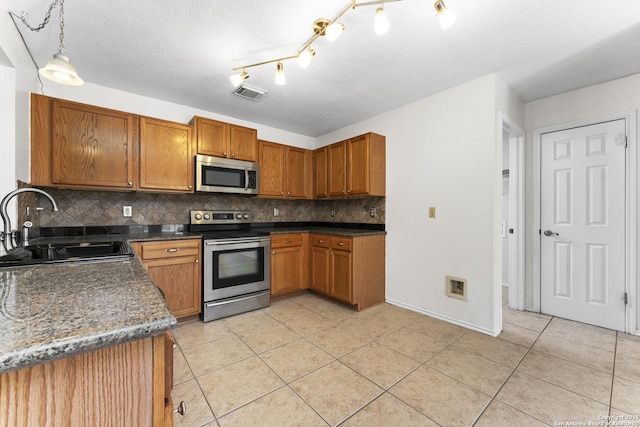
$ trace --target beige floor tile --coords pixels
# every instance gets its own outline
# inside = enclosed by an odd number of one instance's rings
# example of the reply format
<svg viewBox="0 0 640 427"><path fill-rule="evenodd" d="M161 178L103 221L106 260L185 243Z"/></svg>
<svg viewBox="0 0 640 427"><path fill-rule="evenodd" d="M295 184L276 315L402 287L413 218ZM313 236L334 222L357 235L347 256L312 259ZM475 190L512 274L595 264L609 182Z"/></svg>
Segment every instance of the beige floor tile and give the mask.
<svg viewBox="0 0 640 427"><path fill-rule="evenodd" d="M469 332L453 344L453 347L458 348L512 368L518 364L528 350L526 347L522 346L486 335L475 332Z"/></svg>
<svg viewBox="0 0 640 427"><path fill-rule="evenodd" d="M292 300L288 299L288 300L279 301L271 304L270 306L264 309L264 313L281 322L292 318L301 317L314 313L307 308L296 303Z"/></svg>
<svg viewBox="0 0 640 427"><path fill-rule="evenodd" d="M261 353L300 338L299 335L280 323L274 325L245 330L237 334L255 353Z"/></svg>
<svg viewBox="0 0 640 427"><path fill-rule="evenodd" d="M363 313L358 313L354 308L338 303L330 303L332 304L327 304L320 307L315 311L326 318L336 322L340 322L348 320L359 317Z"/></svg>
<svg viewBox="0 0 640 427"><path fill-rule="evenodd" d="M462 350L447 348L428 361L426 365L473 388L491 396L494 396L507 379L514 369Z"/></svg>
<svg viewBox="0 0 640 427"><path fill-rule="evenodd" d="M288 318L283 321L283 324L301 336L307 336L326 329L336 325L337 323L321 315L306 308L303 309L307 311L307 313L298 315L292 318Z"/></svg>
<svg viewBox="0 0 640 427"><path fill-rule="evenodd" d="M212 421L214 421L214 417L200 388L194 379L175 386L172 392L172 399L176 408L182 400L186 403L187 411L184 416L177 414L174 417L174 424L176 427L183 426L200 426Z"/></svg>
<svg viewBox="0 0 640 427"><path fill-rule="evenodd" d="M336 361L311 373L300 379L290 384L294 391L326 421L332 426L336 425L360 409L376 397L381 394L383 390L365 378L341 363Z"/></svg>
<svg viewBox="0 0 640 427"><path fill-rule="evenodd" d="M438 341L437 339L408 328L403 328L391 334L379 338L377 342L384 345L421 363L423 363L428 360L447 346L447 342Z"/></svg>
<svg viewBox="0 0 640 427"><path fill-rule="evenodd" d="M307 337L307 339L328 353L337 358L341 357L346 354L351 352L367 344L367 341L360 336L348 329L340 325L338 325L318 332Z"/></svg>
<svg viewBox="0 0 640 427"><path fill-rule="evenodd" d="M221 427L242 426L281 427L285 427L289 426L294 427L325 427L329 425L299 397L290 388L285 386L278 389L220 418L219 423Z"/></svg>
<svg viewBox="0 0 640 427"><path fill-rule="evenodd" d="M174 350L173 362L173 384L179 384L194 378L194 377L184 356L181 350L177 346Z"/></svg>
<svg viewBox="0 0 640 427"><path fill-rule="evenodd" d="M397 327L401 327L417 321L421 319L426 316L424 314L409 310L401 307L395 306L391 304L386 303L381 305L379 310L376 312L378 316L380 316L389 321L395 322Z"/></svg>
<svg viewBox="0 0 640 427"><path fill-rule="evenodd" d="M425 315L412 322L407 325L407 328L412 329L432 337L446 344L450 344L455 341L467 332L467 330L461 327L430 317Z"/></svg>
<svg viewBox="0 0 640 427"><path fill-rule="evenodd" d="M608 351L615 352L616 340L616 331L560 318L554 317L545 331L545 333L555 332L565 336L567 341L582 343Z"/></svg>
<svg viewBox="0 0 640 427"><path fill-rule="evenodd" d="M284 385L281 379L265 364L256 356L255 356L197 378L197 379L216 417L220 417Z"/></svg>
<svg viewBox="0 0 640 427"><path fill-rule="evenodd" d="M387 347L377 343L371 343L339 359L345 364L364 376L382 388L388 388L415 369L419 363Z"/></svg>
<svg viewBox="0 0 640 427"><path fill-rule="evenodd" d="M330 311L335 308L336 305L341 304L312 294L308 294L296 298L295 302L319 314L323 314L325 312Z"/></svg>
<svg viewBox="0 0 640 427"><path fill-rule="evenodd" d="M640 359L631 357L622 356L619 354L616 355L615 370L615 376L623 378L640 384Z"/></svg>
<svg viewBox="0 0 640 427"><path fill-rule="evenodd" d="M369 404L339 426L342 427L361 427L384 426L409 427L439 427L436 423L398 399L389 393L385 393Z"/></svg>
<svg viewBox="0 0 640 427"><path fill-rule="evenodd" d="M524 359L518 367L517 370L539 379L546 381L589 398L608 405L611 391L612 376L608 374L562 359L543 353L532 350L526 355Z"/></svg>
<svg viewBox="0 0 640 427"><path fill-rule="evenodd" d="M505 307L503 310L503 322L513 324L525 328L534 330L540 332L542 332L549 322L551 321L552 317L547 315L525 311L521 311L510 309Z"/></svg>
<svg viewBox="0 0 640 427"><path fill-rule="evenodd" d="M220 339L231 335L232 333L221 320L206 323L198 321L178 326L173 329L173 334L176 340L176 342L183 350L203 343Z"/></svg>
<svg viewBox="0 0 640 427"><path fill-rule="evenodd" d="M491 403L473 427L513 427L517 426L538 427L542 427L547 426L547 424L496 400L491 402Z"/></svg>
<svg viewBox="0 0 640 427"><path fill-rule="evenodd" d="M236 333L257 328L276 325L278 321L266 314L264 310L257 310L225 318L223 321L227 327Z"/></svg>
<svg viewBox="0 0 640 427"><path fill-rule="evenodd" d="M348 328L366 341L372 341L380 337L391 333L401 328L401 325L389 321L385 318L377 314L379 311L375 314L368 314L342 323L343 327Z"/></svg>
<svg viewBox="0 0 640 427"><path fill-rule="evenodd" d="M638 359L640 360L640 337L638 337L627 334L620 333L618 336L618 340L617 344L616 353L622 357L628 357Z"/></svg>
<svg viewBox="0 0 640 427"><path fill-rule="evenodd" d="M305 339L300 339L263 353L260 356L265 363L269 366L287 383L291 382L315 370L332 362L336 359Z"/></svg>
<svg viewBox="0 0 640 427"><path fill-rule="evenodd" d="M540 332L533 330L521 327L513 324L507 323L503 323L503 329L498 338L520 345L527 347L531 347L539 336Z"/></svg>
<svg viewBox="0 0 640 427"><path fill-rule="evenodd" d="M565 389L535 378L525 374L515 372L497 395L496 399L549 424L556 422L573 421L598 421L598 415L604 415L608 413L608 406L571 392Z"/></svg>
<svg viewBox="0 0 640 427"><path fill-rule="evenodd" d="M615 353L598 348L592 346L574 339L566 333L556 330L550 330L542 333L532 348L535 350L549 354L610 374L613 372L614 358Z"/></svg>
<svg viewBox="0 0 640 427"><path fill-rule="evenodd" d="M234 335L222 339L210 342L184 350L183 353L188 364L196 377L208 373L212 372L218 369L248 358L254 356L254 352L242 342L239 338Z"/></svg>
<svg viewBox="0 0 640 427"><path fill-rule="evenodd" d="M630 414L640 415L640 383L636 383L622 378L614 377L613 390L611 402L612 407L626 412Z"/></svg>
<svg viewBox="0 0 640 427"><path fill-rule="evenodd" d="M490 400L490 397L430 368L424 366L419 368L390 389L389 392L441 425L452 426L469 426L479 415Z"/></svg>

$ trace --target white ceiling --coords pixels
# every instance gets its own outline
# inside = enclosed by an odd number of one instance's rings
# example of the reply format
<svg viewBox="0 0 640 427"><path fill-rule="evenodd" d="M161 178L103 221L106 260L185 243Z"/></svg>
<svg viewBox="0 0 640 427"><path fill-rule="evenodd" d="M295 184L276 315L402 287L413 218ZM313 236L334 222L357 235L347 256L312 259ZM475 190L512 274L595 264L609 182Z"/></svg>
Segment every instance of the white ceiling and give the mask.
<svg viewBox="0 0 640 427"><path fill-rule="evenodd" d="M333 18L350 0L108 0L65 0L65 52L86 82L178 103L315 137L495 71L525 102L640 72L640 0L445 0L459 18L451 29L443 30L438 23L432 0L405 0L384 5L392 27L386 36L375 35L373 28L374 5L347 11L342 20L347 30L333 43L321 38L314 45L316 56L307 70L301 70L295 61L285 62L286 86L274 84L275 64L248 69L251 77L245 83L269 91L258 103L234 96L229 78L234 67L294 54L312 34L312 22L319 17ZM39 33L29 31L19 20L17 25L39 68L58 50L58 8L54 9L51 23ZM28 12L31 25L40 24L51 1L47 0L0 0L0 6L15 13Z"/></svg>

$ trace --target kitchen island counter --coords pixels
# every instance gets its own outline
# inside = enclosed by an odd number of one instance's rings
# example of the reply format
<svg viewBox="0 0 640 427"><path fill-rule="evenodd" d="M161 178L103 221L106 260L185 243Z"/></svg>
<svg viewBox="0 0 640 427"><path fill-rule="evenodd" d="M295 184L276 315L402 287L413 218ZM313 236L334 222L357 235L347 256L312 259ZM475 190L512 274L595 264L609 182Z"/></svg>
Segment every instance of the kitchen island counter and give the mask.
<svg viewBox="0 0 640 427"><path fill-rule="evenodd" d="M176 320L167 307L159 291L150 279L139 260L132 257L126 260L106 261L91 261L8 268L0 269L0 373L22 368L143 338L159 335L176 324Z"/></svg>

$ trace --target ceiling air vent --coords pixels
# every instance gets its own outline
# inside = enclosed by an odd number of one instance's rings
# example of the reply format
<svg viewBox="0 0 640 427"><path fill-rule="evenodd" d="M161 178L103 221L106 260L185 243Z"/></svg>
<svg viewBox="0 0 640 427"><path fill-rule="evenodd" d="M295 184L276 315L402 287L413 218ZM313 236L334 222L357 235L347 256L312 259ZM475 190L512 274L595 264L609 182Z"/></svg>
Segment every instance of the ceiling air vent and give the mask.
<svg viewBox="0 0 640 427"><path fill-rule="evenodd" d="M244 84L241 84L232 92L236 95L250 100L257 101L267 93L267 91L262 89L255 88Z"/></svg>

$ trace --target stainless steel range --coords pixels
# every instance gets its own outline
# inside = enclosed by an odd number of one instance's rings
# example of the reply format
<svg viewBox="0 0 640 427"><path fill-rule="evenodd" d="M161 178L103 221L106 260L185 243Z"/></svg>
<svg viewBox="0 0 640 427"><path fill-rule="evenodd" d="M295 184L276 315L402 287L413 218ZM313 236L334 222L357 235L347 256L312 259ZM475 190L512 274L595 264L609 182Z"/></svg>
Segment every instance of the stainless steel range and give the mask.
<svg viewBox="0 0 640 427"><path fill-rule="evenodd" d="M203 305L202 318L205 322L265 307L270 304L270 242L269 233L251 230L251 213L247 211L229 211L191 210L190 215L190 231L203 234Z"/></svg>

